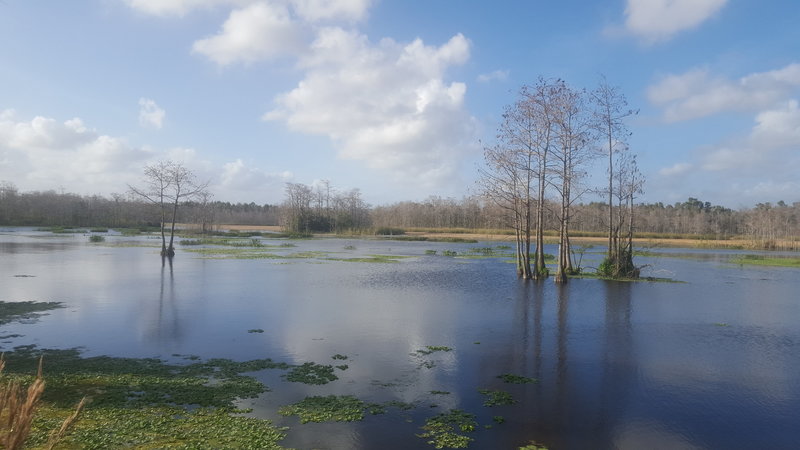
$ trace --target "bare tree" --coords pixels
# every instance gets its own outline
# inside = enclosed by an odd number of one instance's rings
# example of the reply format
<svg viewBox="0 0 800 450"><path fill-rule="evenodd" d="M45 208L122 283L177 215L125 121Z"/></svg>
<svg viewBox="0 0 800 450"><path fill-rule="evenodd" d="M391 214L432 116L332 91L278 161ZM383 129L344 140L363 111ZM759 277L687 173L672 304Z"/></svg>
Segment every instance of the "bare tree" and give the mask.
<svg viewBox="0 0 800 450"><path fill-rule="evenodd" d="M623 206L621 201L617 204L618 220L614 219L614 196L621 200L625 195L620 190L623 184L621 177L623 168L617 165L615 170L615 154L628 151L627 139L630 134L625 124L626 119L638 113L628 107L627 100L617 87L611 86L603 76L599 85L591 94L591 99L594 105L594 127L598 133L604 147L603 151L608 158L608 187L606 193L608 197L608 214L607 219L608 242L607 257L603 267L614 267L614 276L618 276L622 262L618 259L621 255L623 244L619 240L622 225L621 218ZM618 189L615 194L614 183L616 177Z"/></svg>
<svg viewBox="0 0 800 450"><path fill-rule="evenodd" d="M586 105L586 91L571 88L562 82L555 100L554 121L557 144L552 153L553 164L552 168L553 178L552 182L560 197L559 214L559 252L557 258L557 269L554 281L559 284L567 281L567 276L573 272L569 234L572 217L571 205L587 190L580 187L580 180L586 175L585 166L594 155L591 149L590 117Z"/></svg>
<svg viewBox="0 0 800 450"><path fill-rule="evenodd" d="M160 228L162 240L161 256L174 257L174 236L178 210L180 203L194 198L206 190L209 182L197 183L194 173L180 163L169 160L163 160L156 163L145 166L143 186L139 187L129 186L129 190L135 195L142 198L158 207L160 214ZM168 219L171 224L168 245L166 238L166 227Z"/></svg>

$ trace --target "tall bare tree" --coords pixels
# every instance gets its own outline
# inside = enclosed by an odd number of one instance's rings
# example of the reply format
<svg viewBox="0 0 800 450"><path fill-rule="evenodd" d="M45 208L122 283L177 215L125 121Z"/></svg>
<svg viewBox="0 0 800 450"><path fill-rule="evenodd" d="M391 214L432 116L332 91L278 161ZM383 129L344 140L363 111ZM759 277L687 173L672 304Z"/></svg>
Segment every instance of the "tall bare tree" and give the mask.
<svg viewBox="0 0 800 450"><path fill-rule="evenodd" d="M557 284L567 282L567 276L573 272L569 232L572 219L571 205L586 191L579 183L586 174L586 165L595 155L592 151L591 117L588 113L586 94L585 90L576 90L562 82L555 101L554 122L557 145L552 153L552 168L553 178L552 182L560 197L559 214L559 250L557 258L557 269L554 280Z"/></svg>
<svg viewBox="0 0 800 450"><path fill-rule="evenodd" d="M142 187L128 186L131 193L157 206L160 213L160 227L162 242L161 256L174 257L174 238L178 209L181 202L191 200L206 190L209 182L198 183L193 172L178 162L167 160L163 160L156 163L145 166L143 183ZM166 239L166 227L169 220L170 226L169 244Z"/></svg>
<svg viewBox="0 0 800 450"><path fill-rule="evenodd" d="M618 259L621 255L624 244L619 241L619 236L623 225L621 219L623 205L620 201L617 206L619 220L615 221L614 212L614 197L620 199L626 196L620 190L623 184L621 179L617 180L618 189L615 194L615 179L622 177L622 171L626 169L615 164L615 155L628 151L627 139L630 134L624 121L638 112L629 108L625 97L618 88L610 85L604 76L599 85L591 94L591 99L594 106L594 126L602 142L603 150L607 158L608 164L607 172L608 180L608 185L606 193L608 197L608 213L607 218L608 246L605 267L613 267L618 274L622 262Z"/></svg>

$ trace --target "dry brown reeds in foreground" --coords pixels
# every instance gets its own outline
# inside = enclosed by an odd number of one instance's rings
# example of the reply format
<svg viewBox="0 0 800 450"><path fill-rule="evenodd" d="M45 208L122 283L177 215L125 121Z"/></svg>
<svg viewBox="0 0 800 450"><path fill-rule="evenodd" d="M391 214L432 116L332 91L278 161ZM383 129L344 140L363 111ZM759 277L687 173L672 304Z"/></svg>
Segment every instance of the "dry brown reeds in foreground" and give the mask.
<svg viewBox="0 0 800 450"><path fill-rule="evenodd" d="M29 435L36 411L45 388L45 384L42 374L42 358L40 358L37 376L33 383L26 389L16 380L9 380L0 384L0 445L7 450L20 449ZM75 412L63 422L61 428L52 432L46 448L51 449L65 436L69 429L75 422L85 403L85 397L77 407ZM5 366L4 356L0 355L0 376Z"/></svg>

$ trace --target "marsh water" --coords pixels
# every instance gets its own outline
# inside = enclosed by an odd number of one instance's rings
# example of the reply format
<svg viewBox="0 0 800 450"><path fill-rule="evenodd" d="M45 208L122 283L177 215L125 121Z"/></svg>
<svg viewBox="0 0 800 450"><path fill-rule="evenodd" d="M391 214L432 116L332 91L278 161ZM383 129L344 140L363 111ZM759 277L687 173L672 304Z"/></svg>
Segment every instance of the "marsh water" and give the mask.
<svg viewBox="0 0 800 450"><path fill-rule="evenodd" d="M418 436L427 418L455 408L474 414L480 426L470 434L473 449L512 449L535 440L551 449L730 448L796 448L800 439L800 269L731 264L735 251L654 249L636 260L646 275L680 281L626 283L574 278L566 285L519 282L507 257L444 257L444 251L475 256L474 248L498 248L502 243L484 242L476 244L344 239L264 240L271 257L232 252L220 254L197 252L210 246L180 246L172 264L161 261L157 240L147 236L128 237L109 233L103 243L91 243L85 234L61 235L19 228L0 229L0 301L58 301L66 305L35 321L11 322L0 327L3 349L32 343L44 348L82 348L85 355L155 357L180 363L187 357L245 359L268 358L289 363L341 364L331 357L344 354L347 368L337 370L338 381L318 386L287 382L275 369L251 373L271 389L258 398L241 401L251 414L290 428L283 445L294 448L381 449L433 448ZM401 401L415 406L366 416L363 421L301 424L296 417L282 417L276 409L311 395L352 395L369 402ZM508 391L517 403L512 405L487 407L481 389ZM497 377L505 373L538 379L538 383L509 384ZM588 249L580 264L595 267L603 248ZM451 349L427 353L428 346Z"/></svg>

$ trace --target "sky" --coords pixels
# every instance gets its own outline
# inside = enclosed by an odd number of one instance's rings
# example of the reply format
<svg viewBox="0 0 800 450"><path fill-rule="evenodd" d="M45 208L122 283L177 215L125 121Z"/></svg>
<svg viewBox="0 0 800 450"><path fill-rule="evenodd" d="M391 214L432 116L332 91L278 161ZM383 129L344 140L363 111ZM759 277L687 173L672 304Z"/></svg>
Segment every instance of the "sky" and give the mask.
<svg viewBox="0 0 800 450"><path fill-rule="evenodd" d="M520 87L542 78L561 78L575 88L593 89L604 76L639 113L628 121L629 143L647 183L639 201L673 203L692 197L733 208L748 208L759 202L800 202L800 0L517 0L82 0L78 1L0 0L0 181L11 183L21 192L52 190L87 195L125 193L130 185L141 184L144 166L167 158L182 163L209 185L215 199L232 202L281 203L287 182L313 185L327 179L340 192L358 188L368 204L381 205L436 196L460 198L474 193L484 146L493 144L504 107L515 102ZM587 183L600 182L603 165L599 161Z"/></svg>

